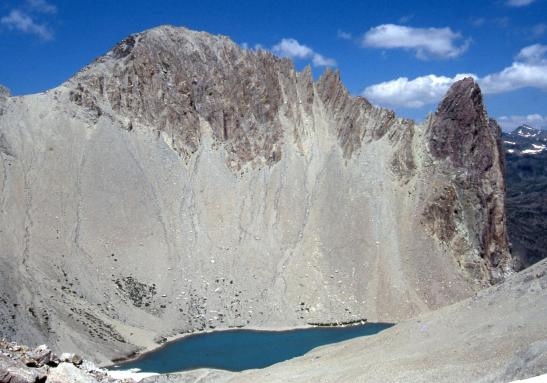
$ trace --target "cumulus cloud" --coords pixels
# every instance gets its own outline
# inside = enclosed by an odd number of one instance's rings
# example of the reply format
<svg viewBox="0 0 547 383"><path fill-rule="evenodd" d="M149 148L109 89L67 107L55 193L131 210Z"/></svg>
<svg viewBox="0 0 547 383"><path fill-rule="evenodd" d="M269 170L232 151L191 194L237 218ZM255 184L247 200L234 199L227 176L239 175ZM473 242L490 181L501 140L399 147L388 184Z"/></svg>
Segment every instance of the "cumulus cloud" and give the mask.
<svg viewBox="0 0 547 383"><path fill-rule="evenodd" d="M12 9L8 15L0 18L0 24L11 30L16 30L24 33L36 35L43 40L51 40L53 37L53 33L47 24L36 22L29 14L17 9Z"/></svg>
<svg viewBox="0 0 547 383"><path fill-rule="evenodd" d="M452 83L466 76L471 76L477 80L484 94L495 94L507 92L526 87L533 87L547 91L547 45L535 44L524 48L517 54L512 65L498 72L481 77L471 74L458 74L453 77L439 76L432 74L411 79L404 77L369 86L361 93L373 102L379 104L393 107L400 106L410 108L418 108L438 102L449 88Z"/></svg>
<svg viewBox="0 0 547 383"><path fill-rule="evenodd" d="M497 73L491 74L484 77L479 80L481 87L485 93L490 94L502 93L526 87L532 87L547 90L547 46L539 44L535 44L524 48L518 53L512 65Z"/></svg>
<svg viewBox="0 0 547 383"><path fill-rule="evenodd" d="M512 130L524 124L530 125L536 128L543 129L547 129L547 116L543 116L539 114L531 114L524 116L515 115L507 116L502 116L497 118L497 121L503 130Z"/></svg>
<svg viewBox="0 0 547 383"><path fill-rule="evenodd" d="M410 80L404 76L397 79L370 86L363 91L363 96L376 103L381 105L392 106L400 106L410 108L419 108L437 102L446 92L453 82L468 76L474 76L467 74L459 74L453 77L439 76L432 74L420 77Z"/></svg>
<svg viewBox="0 0 547 383"><path fill-rule="evenodd" d="M449 28L415 28L406 26L391 24L384 24L372 28L363 35L362 42L363 47L370 47L392 49L400 48L414 51L417 57L421 59L434 58L445 58L445 59L458 57L468 49L471 40L462 41L458 44L463 38L461 34L454 32Z"/></svg>
<svg viewBox="0 0 547 383"><path fill-rule="evenodd" d="M308 46L299 43L296 39L290 38L284 38L277 44L272 47L272 52L283 57L288 57L295 60L311 60L312 64L317 67L322 66L336 66L336 62L334 59L326 57L316 52Z"/></svg>
<svg viewBox="0 0 547 383"><path fill-rule="evenodd" d="M543 64L534 64L515 62L510 67L506 68L500 72L483 77L479 82L485 94L494 94L507 92L526 87L532 87L547 90L547 65Z"/></svg>
<svg viewBox="0 0 547 383"><path fill-rule="evenodd" d="M534 44L524 48L519 52L515 58L518 61L530 63L540 63L546 61L545 57L547 56L547 46L539 44Z"/></svg>
<svg viewBox="0 0 547 383"><path fill-rule="evenodd" d="M515 7L521 7L526 6L531 4L536 0L507 0L506 3L508 6Z"/></svg>

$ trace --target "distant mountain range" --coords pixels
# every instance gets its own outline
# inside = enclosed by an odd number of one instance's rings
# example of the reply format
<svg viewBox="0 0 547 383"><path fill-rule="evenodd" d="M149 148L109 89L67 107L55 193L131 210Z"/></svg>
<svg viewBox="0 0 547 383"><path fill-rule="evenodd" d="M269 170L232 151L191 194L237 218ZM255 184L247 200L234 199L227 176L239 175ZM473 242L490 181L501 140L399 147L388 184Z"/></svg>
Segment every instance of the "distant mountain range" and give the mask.
<svg viewBox="0 0 547 383"><path fill-rule="evenodd" d="M521 267L525 267L547 257L547 131L534 128L528 125L523 125L509 133L503 133L502 137L506 155L506 203L508 222L508 231L513 248L513 252L520 261Z"/></svg>
<svg viewBox="0 0 547 383"><path fill-rule="evenodd" d="M503 134L506 153L516 155L536 155L547 151L547 131L534 128L528 125L521 125L516 129L509 133L505 133Z"/></svg>

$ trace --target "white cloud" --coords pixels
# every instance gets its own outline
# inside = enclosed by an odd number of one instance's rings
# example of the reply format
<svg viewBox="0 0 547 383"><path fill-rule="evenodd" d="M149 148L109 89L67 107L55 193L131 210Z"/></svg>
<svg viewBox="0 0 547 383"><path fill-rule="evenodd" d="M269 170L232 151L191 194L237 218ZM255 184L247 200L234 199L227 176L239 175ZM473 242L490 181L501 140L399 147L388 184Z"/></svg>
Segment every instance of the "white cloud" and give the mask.
<svg viewBox="0 0 547 383"><path fill-rule="evenodd" d="M545 61L545 57L547 53L547 46L539 44L534 44L524 48L519 52L515 58L518 61L530 63L540 63Z"/></svg>
<svg viewBox="0 0 547 383"><path fill-rule="evenodd" d="M531 4L536 0L507 0L506 3L508 6L515 7L521 7L526 6Z"/></svg>
<svg viewBox="0 0 547 383"><path fill-rule="evenodd" d="M335 66L336 62L334 59L325 57L307 46L299 43L296 39L288 38L284 38L279 43L272 47L272 51L279 56L288 57L292 59L304 59L311 60L314 66Z"/></svg>
<svg viewBox="0 0 547 383"><path fill-rule="evenodd" d="M419 108L439 101L449 88L452 83L467 76L472 76L474 75L458 74L452 78L430 74L426 76L418 77L412 80L405 77L401 77L397 79L370 86L363 91L362 95L375 103L388 106L400 106L408 108Z"/></svg>
<svg viewBox="0 0 547 383"><path fill-rule="evenodd" d="M512 130L524 124L527 124L536 128L543 129L547 129L547 116L543 116L539 114L531 114L524 116L515 115L507 116L501 116L496 119L499 124L503 130Z"/></svg>
<svg viewBox="0 0 547 383"><path fill-rule="evenodd" d="M55 14L57 11L57 7L54 5L49 3L45 0L27 0L26 2L29 9L36 12L50 14Z"/></svg>
<svg viewBox="0 0 547 383"><path fill-rule="evenodd" d="M284 38L276 45L271 49L276 53L280 55L296 59L303 59L311 57L313 54L313 50L305 45L300 44L297 40L290 38Z"/></svg>
<svg viewBox="0 0 547 383"><path fill-rule="evenodd" d="M469 46L470 40L463 41L458 47L457 42L462 39L462 35L453 31L449 28L415 28L392 24L384 24L372 28L366 32L362 39L362 46L369 47L393 49L399 48L413 50L418 58L425 59L432 57L441 58L454 58L465 52Z"/></svg>
<svg viewBox="0 0 547 383"><path fill-rule="evenodd" d="M466 76L474 77L478 82L484 94L495 94L507 92L526 87L533 87L547 91L547 46L536 44L524 48L516 55L515 61L508 67L499 72L480 77L470 74L459 74L453 77L439 76L432 74L415 78L411 80L405 77L369 86L362 92L363 96L380 105L392 106L400 106L410 108L419 108L439 101L452 83Z"/></svg>
<svg viewBox="0 0 547 383"><path fill-rule="evenodd" d="M524 48L519 52L515 58L516 61L510 66L497 73L488 75L480 79L479 82L484 93L489 94L503 93L526 87L532 87L547 90L547 61L546 57L547 51L547 46L539 44L535 44Z"/></svg>
<svg viewBox="0 0 547 383"><path fill-rule="evenodd" d="M338 30L337 33L337 37L341 39L347 40L351 40L353 37L351 33L340 30Z"/></svg>
<svg viewBox="0 0 547 383"><path fill-rule="evenodd" d="M265 49L264 48L261 44L255 44L254 46L250 46L247 42L244 42L240 44L243 49L256 51L261 50Z"/></svg>
<svg viewBox="0 0 547 383"><path fill-rule="evenodd" d="M314 53L312 58L312 62L314 66L318 67L323 66L336 66L337 63L334 59L325 57L320 54L316 53Z"/></svg>
<svg viewBox="0 0 547 383"><path fill-rule="evenodd" d="M3 16L0 20L0 24L12 30L17 30L24 33L33 34L39 37L44 40L51 40L53 37L53 33L50 28L46 24L42 24L35 22L33 18L28 14L22 11L13 8L7 16Z"/></svg>
<svg viewBox="0 0 547 383"><path fill-rule="evenodd" d="M500 72L483 77L479 81L482 89L485 94L492 94L503 93L526 87L532 87L547 90L547 65L543 64L535 64L516 62L509 67L504 69Z"/></svg>

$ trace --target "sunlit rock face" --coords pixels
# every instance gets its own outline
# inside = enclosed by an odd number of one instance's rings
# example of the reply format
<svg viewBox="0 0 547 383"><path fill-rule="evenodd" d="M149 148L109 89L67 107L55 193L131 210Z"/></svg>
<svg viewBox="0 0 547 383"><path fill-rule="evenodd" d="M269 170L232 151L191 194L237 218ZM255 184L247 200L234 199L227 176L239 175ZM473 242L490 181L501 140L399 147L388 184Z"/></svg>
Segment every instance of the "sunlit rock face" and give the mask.
<svg viewBox="0 0 547 383"><path fill-rule="evenodd" d="M0 258L0 334L30 344L45 342L59 348L83 352L101 361L153 343L154 338L199 329L239 326L276 327L363 319L393 322L457 301L503 278L510 271L503 209L504 187L496 123L488 120L478 86L469 78L455 84L435 114L422 124L396 117L393 112L373 106L367 100L349 95L337 72L327 71L315 82L309 68L297 73L291 62L266 52L243 50L227 38L165 25L127 38L62 85L47 92L23 97L4 97L0 121L1 179Z"/></svg>

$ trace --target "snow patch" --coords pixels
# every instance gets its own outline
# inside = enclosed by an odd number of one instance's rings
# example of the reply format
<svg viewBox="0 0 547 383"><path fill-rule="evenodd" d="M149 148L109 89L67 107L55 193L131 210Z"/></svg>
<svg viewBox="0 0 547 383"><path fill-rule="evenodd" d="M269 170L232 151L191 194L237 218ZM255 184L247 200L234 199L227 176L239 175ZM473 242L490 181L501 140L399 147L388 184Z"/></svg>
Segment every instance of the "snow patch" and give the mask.
<svg viewBox="0 0 547 383"><path fill-rule="evenodd" d="M526 379L513 381L509 383L547 383L547 374L544 374L542 375Z"/></svg>
<svg viewBox="0 0 547 383"><path fill-rule="evenodd" d="M153 376L160 375L156 373L140 372L140 369L128 369L130 370L111 371L107 371L107 374L112 378L121 380L124 379L132 379L133 381L138 382L146 378Z"/></svg>
<svg viewBox="0 0 547 383"><path fill-rule="evenodd" d="M533 149L527 149L522 151L521 153L524 154L538 154L540 153L547 148L546 146L542 144L543 145L532 144Z"/></svg>

